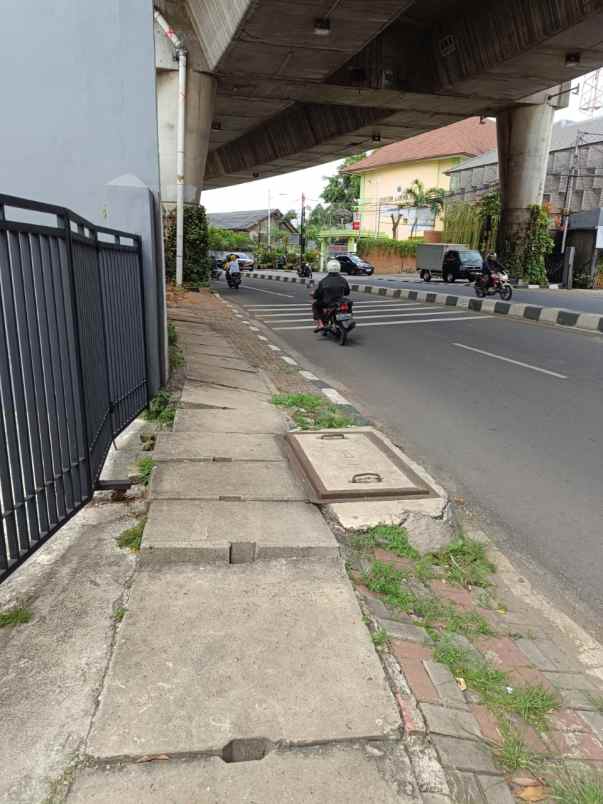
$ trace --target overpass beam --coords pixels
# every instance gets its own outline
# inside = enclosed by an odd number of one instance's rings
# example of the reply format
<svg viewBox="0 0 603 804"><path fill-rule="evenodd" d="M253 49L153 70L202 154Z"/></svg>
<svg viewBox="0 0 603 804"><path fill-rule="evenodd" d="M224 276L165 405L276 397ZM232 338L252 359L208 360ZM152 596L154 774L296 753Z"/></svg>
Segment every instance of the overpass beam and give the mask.
<svg viewBox="0 0 603 804"><path fill-rule="evenodd" d="M198 204L203 184L213 116L217 81L214 77L206 73L189 69L187 79L185 123L184 170L184 203ZM157 74L157 97L161 190L161 201L170 205L176 203L177 187L176 142L177 133L176 128L178 97L178 74L176 70L159 70Z"/></svg>
<svg viewBox="0 0 603 804"><path fill-rule="evenodd" d="M554 113L555 109L547 103L530 106L516 106L497 113L497 130L502 210L498 234L498 250L504 254L512 250L512 244L520 239L529 218L529 206L542 204Z"/></svg>

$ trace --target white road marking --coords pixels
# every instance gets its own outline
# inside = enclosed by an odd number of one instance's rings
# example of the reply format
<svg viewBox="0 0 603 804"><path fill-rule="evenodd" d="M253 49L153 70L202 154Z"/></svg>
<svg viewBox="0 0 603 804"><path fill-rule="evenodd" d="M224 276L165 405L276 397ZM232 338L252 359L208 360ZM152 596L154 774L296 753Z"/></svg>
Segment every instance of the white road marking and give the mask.
<svg viewBox="0 0 603 804"><path fill-rule="evenodd" d="M299 373L306 379L312 381L318 381L319 379L318 377L311 372L306 370L300 370Z"/></svg>
<svg viewBox="0 0 603 804"><path fill-rule="evenodd" d="M255 331L253 332L258 332L259 330L258 328L251 325L249 325L250 330Z"/></svg>
<svg viewBox="0 0 603 804"><path fill-rule="evenodd" d="M288 363L288 364L297 366L298 364L295 360L288 356L282 354L281 359Z"/></svg>
<svg viewBox="0 0 603 804"><path fill-rule="evenodd" d="M278 304L276 303L268 305L244 305L244 308L249 312L259 313L270 312L273 310L306 308L310 306L310 301L305 303L295 304ZM420 303L414 302L406 302L399 300L384 300L380 301L376 300L369 302L364 302L354 301L354 307L365 307L369 306L373 307L382 306L415 306Z"/></svg>
<svg viewBox="0 0 603 804"><path fill-rule="evenodd" d="M278 292L265 290L245 285L245 289L257 292L265 293L265 294L288 298L294 298L294 296L289 294L280 293Z"/></svg>
<svg viewBox="0 0 603 804"><path fill-rule="evenodd" d="M525 368L561 379L568 379L568 377L559 373L548 370L503 356L499 355L473 347L459 343L453 343L454 346L496 359Z"/></svg>
<svg viewBox="0 0 603 804"><path fill-rule="evenodd" d="M268 344L269 348L274 351L277 352L281 351L280 347L277 346L272 344Z"/></svg>
<svg viewBox="0 0 603 804"><path fill-rule="evenodd" d="M342 405L350 405L350 402L344 397L335 389L331 388L322 388L322 392L333 404Z"/></svg>
<svg viewBox="0 0 603 804"><path fill-rule="evenodd" d="M409 313L374 314L372 313L356 317L357 322L373 319L390 318L401 318L417 316L437 316L449 314L462 315L465 311L434 310L436 311L424 312L417 311ZM299 323L312 321L312 319L306 319L288 316L281 316L267 323L273 324L280 323Z"/></svg>
<svg viewBox="0 0 603 804"><path fill-rule="evenodd" d="M295 317L309 314L307 306L304 311L296 310L288 312L284 310L267 314L263 313L255 313L256 317L261 320L266 320L281 317ZM404 310L408 310L416 312L423 310L434 310L434 305L406 306L397 306L385 308L388 310L393 310L402 314ZM362 308L357 311L355 305L354 308L358 315L364 315L375 312L379 312L384 309L380 307Z"/></svg>
<svg viewBox="0 0 603 804"><path fill-rule="evenodd" d="M385 321L362 323L358 323L356 327L367 327L388 326L417 324L427 324L451 322L461 322L473 320L489 321L493 321L494 317L484 316L466 316L455 318L442 318L420 319L401 321ZM291 327L274 327L274 331L310 330L309 326L293 326Z"/></svg>
<svg viewBox="0 0 603 804"><path fill-rule="evenodd" d="M264 336L260 335L256 336L262 341L268 342L268 338Z"/></svg>

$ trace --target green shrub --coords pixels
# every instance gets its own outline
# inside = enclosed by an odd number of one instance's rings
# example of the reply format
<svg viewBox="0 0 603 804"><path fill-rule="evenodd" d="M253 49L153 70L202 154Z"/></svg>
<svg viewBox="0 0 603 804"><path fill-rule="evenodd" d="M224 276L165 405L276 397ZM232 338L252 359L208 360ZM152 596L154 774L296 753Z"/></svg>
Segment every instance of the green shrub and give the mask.
<svg viewBox="0 0 603 804"><path fill-rule="evenodd" d="M373 251L379 251L384 254L394 255L401 257L411 257L416 256L416 252L417 240L395 240L391 238L383 237L369 237L359 239L357 250L358 256L363 257Z"/></svg>
<svg viewBox="0 0 603 804"><path fill-rule="evenodd" d="M209 236L205 208L201 206L187 205L184 209L183 277L183 283L192 287L198 288L207 284L210 275L211 261L209 255ZM166 215L164 223L166 276L174 280L176 275L176 209Z"/></svg>

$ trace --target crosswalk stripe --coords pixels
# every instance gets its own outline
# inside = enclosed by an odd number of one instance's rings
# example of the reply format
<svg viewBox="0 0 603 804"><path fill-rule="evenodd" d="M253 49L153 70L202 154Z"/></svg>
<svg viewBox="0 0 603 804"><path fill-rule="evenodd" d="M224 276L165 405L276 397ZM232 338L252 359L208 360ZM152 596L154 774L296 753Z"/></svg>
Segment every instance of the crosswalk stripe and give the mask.
<svg viewBox="0 0 603 804"><path fill-rule="evenodd" d="M399 312L397 313L371 313L355 316L356 322L368 319L391 318L401 318L421 316L438 316L448 314L461 315L466 311L462 310L455 311L441 310L424 312L417 311L406 313ZM273 324L291 322L296 322L311 321L311 318L303 318L287 316L278 316L273 320L266 323Z"/></svg>
<svg viewBox="0 0 603 804"><path fill-rule="evenodd" d="M455 318L417 319L401 321L400 320L392 321L379 321L363 323L358 323L356 327L368 327L387 326L413 324L417 324L453 322L462 322L472 320L490 321L494 320L491 316L460 316ZM309 330L308 326L292 326L290 327L274 327L274 331Z"/></svg>
<svg viewBox="0 0 603 804"><path fill-rule="evenodd" d="M374 312L379 312L387 310L393 310L401 312L410 310L417 312L423 310L434 310L433 305L419 305L415 306L409 305L397 305L392 307L375 307L358 309L353 307L357 314L366 314ZM294 316L307 315L309 310L308 305L302 310L293 310L271 311L267 313L255 313L256 319L265 320L280 317L287 315Z"/></svg>

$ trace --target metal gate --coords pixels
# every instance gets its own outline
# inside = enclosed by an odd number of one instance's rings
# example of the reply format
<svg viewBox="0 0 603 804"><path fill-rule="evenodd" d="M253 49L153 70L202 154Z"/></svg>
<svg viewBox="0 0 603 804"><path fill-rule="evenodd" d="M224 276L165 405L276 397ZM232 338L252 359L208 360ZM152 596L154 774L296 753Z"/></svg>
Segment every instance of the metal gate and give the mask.
<svg viewBox="0 0 603 804"><path fill-rule="evenodd" d="M148 396L140 236L97 226L63 208L0 194L0 582L90 500L112 440L147 406Z"/></svg>

